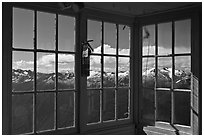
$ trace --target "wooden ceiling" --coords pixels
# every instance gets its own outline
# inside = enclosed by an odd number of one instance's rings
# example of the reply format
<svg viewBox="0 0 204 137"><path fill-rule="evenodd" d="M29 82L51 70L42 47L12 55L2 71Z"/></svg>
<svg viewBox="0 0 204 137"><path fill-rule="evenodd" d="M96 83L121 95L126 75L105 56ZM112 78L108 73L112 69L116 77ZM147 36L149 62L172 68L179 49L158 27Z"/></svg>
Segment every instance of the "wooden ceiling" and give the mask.
<svg viewBox="0 0 204 137"><path fill-rule="evenodd" d="M170 10L179 8L183 8L200 4L200 2L84 2L84 8L98 10L107 12L112 13L125 15L132 16L141 16L147 14L156 13ZM43 2L39 3L35 3L35 4L52 8L60 8L59 5L59 3L55 2L49 3L51 2Z"/></svg>

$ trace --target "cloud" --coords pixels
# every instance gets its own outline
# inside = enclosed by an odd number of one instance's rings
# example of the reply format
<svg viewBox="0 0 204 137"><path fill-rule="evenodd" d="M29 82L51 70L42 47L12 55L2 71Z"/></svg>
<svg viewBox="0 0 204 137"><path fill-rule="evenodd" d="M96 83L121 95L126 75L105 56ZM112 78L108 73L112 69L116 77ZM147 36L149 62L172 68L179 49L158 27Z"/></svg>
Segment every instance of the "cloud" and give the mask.
<svg viewBox="0 0 204 137"><path fill-rule="evenodd" d="M13 64L12 64L14 69L18 69L29 70L34 70L34 62L32 61L27 61L21 60L19 61L13 62Z"/></svg>

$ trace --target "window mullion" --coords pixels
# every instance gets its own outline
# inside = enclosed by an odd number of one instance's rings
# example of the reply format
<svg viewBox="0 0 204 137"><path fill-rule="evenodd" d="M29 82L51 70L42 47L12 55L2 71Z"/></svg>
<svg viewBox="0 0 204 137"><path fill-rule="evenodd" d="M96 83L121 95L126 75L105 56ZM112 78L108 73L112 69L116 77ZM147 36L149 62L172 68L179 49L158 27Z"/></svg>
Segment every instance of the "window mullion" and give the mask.
<svg viewBox="0 0 204 137"><path fill-rule="evenodd" d="M34 104L33 105L34 113L33 117L34 116L33 120L34 120L33 124L34 134L36 134L37 126L37 107L36 109L37 103L37 51L36 53L37 47L37 12L35 9L34 14L34 101L33 99Z"/></svg>
<svg viewBox="0 0 204 137"><path fill-rule="evenodd" d="M174 113L174 101L175 103L174 98L174 85L175 81L174 83L175 69L175 59L174 54L175 50L174 52L175 47L174 49L175 45L175 36L174 38L175 34L175 23L173 20L172 25L172 74L171 89L171 124L175 123L174 122L174 116L175 118Z"/></svg>
<svg viewBox="0 0 204 137"><path fill-rule="evenodd" d="M55 58L55 76L56 74L55 81L55 85L56 89L55 96L55 123L54 127L55 125L55 130L59 129L58 128L58 123L57 125L58 119L58 114L57 116L58 109L57 105L58 99L57 101L58 97L58 14L54 15L56 16L56 21L55 19L56 23L55 21L56 25L56 29L55 32L56 30L55 39L55 44L56 48L55 51L56 49L55 55L56 53Z"/></svg>

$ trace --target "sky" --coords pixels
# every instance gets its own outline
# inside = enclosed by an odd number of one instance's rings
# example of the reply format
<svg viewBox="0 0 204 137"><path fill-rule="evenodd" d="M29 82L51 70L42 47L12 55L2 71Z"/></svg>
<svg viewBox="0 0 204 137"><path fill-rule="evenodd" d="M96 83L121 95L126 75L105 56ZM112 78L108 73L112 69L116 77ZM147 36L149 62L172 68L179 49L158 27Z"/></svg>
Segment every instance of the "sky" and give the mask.
<svg viewBox="0 0 204 137"><path fill-rule="evenodd" d="M33 24L34 13L30 10L25 10L16 8L14 9L13 26L13 47L18 48L24 48L33 49L34 42L33 41L34 27L33 29L34 23ZM37 49L44 49L55 50L55 29L56 31L55 22L55 14L39 12L37 12ZM61 51L75 51L75 19L71 17L59 15L58 28L58 37L59 45L58 49ZM190 20L185 20L183 21L175 21L175 53L190 53ZM172 33L171 27L171 23L163 23L158 25L158 53L161 55L167 54L171 54L171 46L172 44L171 39ZM102 36L101 29L101 21L88 20L87 37L88 41L89 39L95 40L90 44L93 48L95 53L101 54L101 40ZM104 22L104 53L109 54L116 54L116 25L112 23ZM15 51L13 54L13 69L28 69L33 70L33 62L34 56L32 52L26 52ZM155 25L150 25L143 28L146 32L143 30L143 36L146 37L143 41L143 55L155 55ZM55 64L55 54L43 53L37 53L37 68L38 72L49 73L54 72ZM130 49L130 27L120 24L119 26L119 55L129 55ZM74 56L71 54L58 54L58 66L59 71L67 71L65 70L74 71ZM105 57L104 60L105 71L115 71L115 66L116 62L115 57ZM100 70L100 56L92 56L91 59L91 70ZM120 57L119 60L119 70L129 70L129 58ZM182 69L189 65L190 58L183 57L185 58L175 60L178 65L176 66L181 66ZM148 63L146 67L150 68L154 65L154 61L150 59L147 60L142 63ZM167 59L159 59L162 61L161 66L168 66L170 62L162 60L169 60ZM149 34L147 35L147 31Z"/></svg>

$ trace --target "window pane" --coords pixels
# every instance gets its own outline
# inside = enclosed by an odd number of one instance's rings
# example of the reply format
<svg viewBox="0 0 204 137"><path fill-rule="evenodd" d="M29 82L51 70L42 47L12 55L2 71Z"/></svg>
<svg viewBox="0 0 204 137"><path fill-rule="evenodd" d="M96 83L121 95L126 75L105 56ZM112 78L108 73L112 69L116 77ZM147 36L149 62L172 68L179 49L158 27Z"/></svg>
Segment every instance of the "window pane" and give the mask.
<svg viewBox="0 0 204 137"><path fill-rule="evenodd" d="M162 57L158 58L158 67L157 82L157 87L160 88L171 88L172 74L172 58L170 57Z"/></svg>
<svg viewBox="0 0 204 137"><path fill-rule="evenodd" d="M37 131L41 131L46 130L54 129L54 93L39 93L41 94L37 94L37 107L36 105L37 111Z"/></svg>
<svg viewBox="0 0 204 137"><path fill-rule="evenodd" d="M104 53L107 54L116 54L116 35L117 37L116 32L116 24L108 23L104 23L104 48L103 46L104 50Z"/></svg>
<svg viewBox="0 0 204 137"><path fill-rule="evenodd" d="M15 8L13 8L13 47L16 48L21 48L32 49L34 48L33 43L34 43L33 40L34 25L33 21L34 17L34 12L30 10Z"/></svg>
<svg viewBox="0 0 204 137"><path fill-rule="evenodd" d="M130 53L130 27L129 27L125 25L119 25L119 44L118 42L119 48L119 52L117 52L121 55L129 55Z"/></svg>
<svg viewBox="0 0 204 137"><path fill-rule="evenodd" d="M56 29L55 22L55 14L53 14L42 12L37 12L37 45L38 49L53 50L55 49L55 27Z"/></svg>
<svg viewBox="0 0 204 137"><path fill-rule="evenodd" d="M171 118L171 103L172 105L171 98L171 93L170 91L158 90L156 92L156 121L170 122Z"/></svg>
<svg viewBox="0 0 204 137"><path fill-rule="evenodd" d="M59 128L70 127L74 126L75 118L75 97L74 92L59 92L58 95L58 107L57 105L58 109L57 107L58 113L58 126Z"/></svg>
<svg viewBox="0 0 204 137"><path fill-rule="evenodd" d="M130 108L129 104L129 100L130 102L129 97L129 89L118 89L117 94L117 113L118 119L122 119L130 117L129 116L129 106Z"/></svg>
<svg viewBox="0 0 204 137"><path fill-rule="evenodd" d="M31 91L33 90L34 74L33 69L34 71L33 53L31 52L27 52L13 51L12 69L12 91Z"/></svg>
<svg viewBox="0 0 204 137"><path fill-rule="evenodd" d="M103 121L115 120L115 90L113 89L104 89L103 92L103 115L102 115L103 117Z"/></svg>
<svg viewBox="0 0 204 137"><path fill-rule="evenodd" d="M55 54L47 53L37 53L38 60L37 61L37 90L51 90L55 89Z"/></svg>
<svg viewBox="0 0 204 137"><path fill-rule="evenodd" d="M191 21L189 18L188 20L176 21L175 24L175 52L176 54L181 53L190 53L191 51Z"/></svg>
<svg viewBox="0 0 204 137"><path fill-rule="evenodd" d="M90 58L90 76L87 77L87 88L100 88L101 86L101 56L95 56L91 55Z"/></svg>
<svg viewBox="0 0 204 137"><path fill-rule="evenodd" d="M191 57L189 56L177 56L179 57L175 57L175 77L174 84L175 82L174 88L181 89L189 89L190 91L191 87Z"/></svg>
<svg viewBox="0 0 204 137"><path fill-rule="evenodd" d="M74 54L58 54L58 89L74 89L75 87L75 59Z"/></svg>
<svg viewBox="0 0 204 137"><path fill-rule="evenodd" d="M129 87L129 63L130 65L129 61L129 58L121 57L119 57L118 60L118 86L121 87Z"/></svg>
<svg viewBox="0 0 204 137"><path fill-rule="evenodd" d="M172 23L170 22L168 23L166 23L158 24L158 54L161 55L167 55L172 53Z"/></svg>
<svg viewBox="0 0 204 137"><path fill-rule="evenodd" d="M101 22L97 21L89 20L87 22L87 36L88 40L92 40L94 41L90 43L90 44L94 50L93 53L97 53L101 54L101 24L102 26Z"/></svg>
<svg viewBox="0 0 204 137"><path fill-rule="evenodd" d="M61 51L75 51L75 18L73 17L59 15L58 18L58 50Z"/></svg>
<svg viewBox="0 0 204 137"><path fill-rule="evenodd" d="M26 94L24 95L12 95L12 134L18 134L29 133L33 132L33 94Z"/></svg>
<svg viewBox="0 0 204 137"><path fill-rule="evenodd" d="M155 53L155 25L151 25L143 27L143 56L146 55L154 55Z"/></svg>
<svg viewBox="0 0 204 137"><path fill-rule="evenodd" d="M100 90L89 90L87 91L88 95L88 123L98 123L100 120Z"/></svg>
<svg viewBox="0 0 204 137"><path fill-rule="evenodd" d="M103 81L104 87L115 87L115 78L116 62L116 58L114 57L110 57L106 56L105 58L104 56L104 66Z"/></svg>
<svg viewBox="0 0 204 137"><path fill-rule="evenodd" d="M143 83L143 87L154 88L155 86L155 58L143 58L142 61L142 75Z"/></svg>

